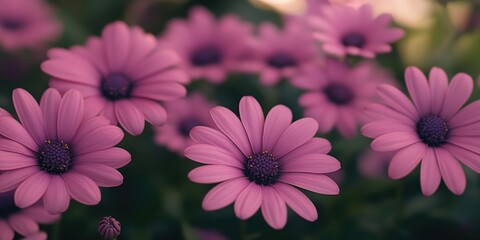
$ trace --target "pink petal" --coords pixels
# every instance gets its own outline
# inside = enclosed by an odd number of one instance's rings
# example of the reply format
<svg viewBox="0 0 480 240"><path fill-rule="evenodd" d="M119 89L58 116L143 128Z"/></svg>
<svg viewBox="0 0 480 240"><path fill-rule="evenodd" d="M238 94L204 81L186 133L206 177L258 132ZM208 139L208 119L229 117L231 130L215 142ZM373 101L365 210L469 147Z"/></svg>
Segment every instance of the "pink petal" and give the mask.
<svg viewBox="0 0 480 240"><path fill-rule="evenodd" d="M26 91L18 88L13 91L12 97L15 108L20 121L26 130L33 138L38 144L42 144L46 139L46 132L43 115L38 104L34 98Z"/></svg>
<svg viewBox="0 0 480 240"><path fill-rule="evenodd" d="M164 124L166 122L167 118L167 113L163 106L158 103L157 102L145 99L141 99L133 98L135 99L130 99L130 100L140 112L142 112L146 120L150 123L155 126L160 126Z"/></svg>
<svg viewBox="0 0 480 240"><path fill-rule="evenodd" d="M85 176L78 173L72 172L63 175L64 180L66 184L68 192L72 198L81 203L88 205L95 205L99 203L101 199L101 194L99 189L95 182L89 178Z"/></svg>
<svg viewBox="0 0 480 240"><path fill-rule="evenodd" d="M129 68L129 74L133 77L137 79L142 79L155 74L159 73L163 71L178 64L180 60L178 54L171 50L163 49L161 50L157 50L149 55L145 58L140 61L135 65Z"/></svg>
<svg viewBox="0 0 480 240"><path fill-rule="evenodd" d="M250 182L241 192L238 196L235 202L234 206L234 210L237 217L243 220L248 219L256 213L260 207L263 199L262 195L262 191L263 187L259 185L254 182Z"/></svg>
<svg viewBox="0 0 480 240"><path fill-rule="evenodd" d="M314 221L318 219L318 214L316 209L312 202L307 196L297 189L287 184L278 183L273 186L279 194L285 201L288 206L303 218L309 221Z"/></svg>
<svg viewBox="0 0 480 240"><path fill-rule="evenodd" d="M314 119L310 118L302 118L292 123L284 132L280 137L272 152L276 158L280 158L284 155L296 148L304 144L313 138L318 129L318 124Z"/></svg>
<svg viewBox="0 0 480 240"><path fill-rule="evenodd" d="M231 179L245 176L241 169L223 165L207 165L205 166L198 167L189 172L188 177L191 181L198 183L216 183Z"/></svg>
<svg viewBox="0 0 480 240"><path fill-rule="evenodd" d="M405 124L383 120L379 120L377 121L373 121L366 124L361 128L361 131L364 136L371 138L376 138L382 135L395 132L403 132L414 133L414 129L412 127Z"/></svg>
<svg viewBox="0 0 480 240"><path fill-rule="evenodd" d="M404 114L397 111L387 106L380 104L375 103L371 104L366 107L364 112L366 117L375 120L387 120L387 121L399 123L407 125L413 127L411 128L415 127L416 121L419 119L413 119Z"/></svg>
<svg viewBox="0 0 480 240"><path fill-rule="evenodd" d="M144 58L150 53L157 47L157 42L155 38L151 35L144 32L142 28L134 26L135 27L130 28L130 44L129 49L135 49L134 51L130 51L126 60L125 68L129 69L129 67L134 65Z"/></svg>
<svg viewBox="0 0 480 240"><path fill-rule="evenodd" d="M448 121L448 126L452 128L455 128L471 124L480 121L480 101L478 100L470 104L469 104L463 108Z"/></svg>
<svg viewBox="0 0 480 240"><path fill-rule="evenodd" d="M340 169L340 163L338 160L331 156L323 154L308 154L304 155L300 158L285 160L282 158L281 164L282 172L294 172L315 173L327 173L336 171Z"/></svg>
<svg viewBox="0 0 480 240"><path fill-rule="evenodd" d="M13 230L23 236L27 236L35 233L39 231L39 227L37 223L32 219L22 214L12 214L8 219L8 221Z"/></svg>
<svg viewBox="0 0 480 240"><path fill-rule="evenodd" d="M247 134L253 152L257 153L262 151L262 136L264 124L264 117L262 109L260 105L256 99L250 96L246 96L241 99L239 106L240 117L243 125Z"/></svg>
<svg viewBox="0 0 480 240"><path fill-rule="evenodd" d="M286 225L287 219L287 210L285 202L282 198L273 187L267 186L262 188L263 190L263 201L261 207L262 214L267 223L273 228L277 230L282 229Z"/></svg>
<svg viewBox="0 0 480 240"><path fill-rule="evenodd" d="M39 232L34 234L33 234L26 237L21 240L46 240L47 238L47 234L44 232Z"/></svg>
<svg viewBox="0 0 480 240"><path fill-rule="evenodd" d="M444 98L445 98L448 86L448 78L445 72L441 69L437 67L433 67L430 71L429 78L431 102L431 112L435 114L440 114L442 107L444 103Z"/></svg>
<svg viewBox="0 0 480 240"><path fill-rule="evenodd" d="M115 126L110 125L108 126L103 126L96 129L92 131L83 138L74 143L75 153L79 155L95 151L103 150L114 146L119 143L122 139L124 135L123 136L123 131L119 128Z"/></svg>
<svg viewBox="0 0 480 240"><path fill-rule="evenodd" d="M429 113L431 110L431 95L429 87L428 82L425 76L418 68L414 67L408 67L405 72L405 80L407 88L416 107L418 112L423 113ZM437 92L433 94L438 94Z"/></svg>
<svg viewBox="0 0 480 240"><path fill-rule="evenodd" d="M10 240L14 239L15 232L13 230L10 226L6 221L7 220L0 219L0 240Z"/></svg>
<svg viewBox="0 0 480 240"><path fill-rule="evenodd" d="M331 149L331 145L329 141L325 139L321 138L312 138L306 143L298 147L282 157L283 158L277 159L280 161L290 161L308 154L324 154L328 153Z"/></svg>
<svg viewBox="0 0 480 240"><path fill-rule="evenodd" d="M145 119L143 114L137 109L133 103L128 100L119 100L115 102L115 106L114 106L116 118L117 118L121 126L130 134L135 136L141 134L143 131L145 123Z"/></svg>
<svg viewBox="0 0 480 240"><path fill-rule="evenodd" d="M79 163L74 166L74 171L84 175L89 178L93 180L98 186L103 187L113 187L120 186L123 182L123 178L122 174L115 169L109 166L101 164L89 163Z"/></svg>
<svg viewBox="0 0 480 240"><path fill-rule="evenodd" d="M412 171L419 164L424 155L427 147L428 146L421 142L419 142L402 149L396 154L394 156L391 161L389 165L388 172L389 177L393 179L399 179L404 177Z"/></svg>
<svg viewBox="0 0 480 240"><path fill-rule="evenodd" d="M128 26L122 22L118 21L107 25L104 29L102 33L103 47L105 52L106 61L111 71L116 72L122 71L129 56L130 49L130 32Z"/></svg>
<svg viewBox="0 0 480 240"><path fill-rule="evenodd" d="M0 151L4 151L9 152L22 154L28 156L35 157L35 153L31 150L27 148L23 145L15 141L9 140L11 139L1 138L0 136Z"/></svg>
<svg viewBox="0 0 480 240"><path fill-rule="evenodd" d="M292 113L290 109L282 105L277 105L272 108L269 112L266 117L265 122L263 133L263 150L272 151L279 139L292 122Z"/></svg>
<svg viewBox="0 0 480 240"><path fill-rule="evenodd" d="M108 119L112 125L117 125L118 121L115 115L114 108L114 102L108 101L107 101L105 106L103 110L101 111L99 115L104 117Z"/></svg>
<svg viewBox="0 0 480 240"><path fill-rule="evenodd" d="M14 153L10 152L0 151L0 170L11 170L18 169L26 167L38 165L36 160L35 157L23 155L23 154Z"/></svg>
<svg viewBox="0 0 480 240"><path fill-rule="evenodd" d="M468 167L474 171L478 173L480 173L480 154L473 152L455 145L451 144L445 144L444 147L446 149L451 153L459 160Z"/></svg>
<svg viewBox="0 0 480 240"><path fill-rule="evenodd" d="M76 161L80 164L90 163L103 164L115 168L120 168L128 164L131 160L131 156L129 152L123 149L115 147L111 147L113 148L108 148L103 150L95 151L90 152L76 156Z"/></svg>
<svg viewBox="0 0 480 240"><path fill-rule="evenodd" d="M68 142L72 139L76 132L80 124L83 117L84 107L84 102L83 97L79 91L75 90L71 90L65 93L60 104L58 112L57 129L58 140L62 140Z"/></svg>
<svg viewBox="0 0 480 240"><path fill-rule="evenodd" d="M422 192L425 196L429 196L433 194L437 189L440 183L441 177L440 172L438 166L437 159L434 152L434 149L428 147L426 152L421 165L420 180Z"/></svg>
<svg viewBox="0 0 480 240"><path fill-rule="evenodd" d="M38 150L38 146L37 144L31 136L25 129L21 124L11 117L9 116L0 116L0 135L2 135L7 138L17 142L27 147L36 152Z"/></svg>
<svg viewBox="0 0 480 240"><path fill-rule="evenodd" d="M407 97L399 90L395 87L387 84L382 84L377 88L377 92L380 97L384 100L387 105L397 111L406 115L410 118L414 120L418 118L418 114L415 108Z"/></svg>
<svg viewBox="0 0 480 240"><path fill-rule="evenodd" d="M93 117L85 121L85 123L81 124L78 129L76 134L72 140L71 139L71 143L75 143L77 142L89 134L93 131L101 127L105 126L110 125L110 124L109 120L104 117Z"/></svg>
<svg viewBox="0 0 480 240"><path fill-rule="evenodd" d="M84 84L92 86L99 86L100 73L94 68L90 62L70 51L69 55L70 55L68 59L61 59L55 58L44 61L41 65L41 69L46 73L52 76L57 79L61 79L65 81ZM64 51L69 52L68 49Z"/></svg>
<svg viewBox="0 0 480 240"><path fill-rule="evenodd" d="M314 192L322 194L331 195L335 195L339 194L339 188L337 184L329 177L324 175L319 174L299 173L286 173L280 176L279 181L293 185Z"/></svg>
<svg viewBox="0 0 480 240"><path fill-rule="evenodd" d="M47 133L48 139L53 140L57 140L57 122L59 106L61 101L61 95L56 89L50 88L44 92L40 101L40 108L43 114L45 126ZM42 139L45 140L47 139Z"/></svg>
<svg viewBox="0 0 480 240"><path fill-rule="evenodd" d="M246 157L243 154L233 142L221 132L212 128L203 126L197 126L190 131L190 135L192 139L196 142L200 144L208 144L218 146L223 149L228 151L235 159L242 159Z"/></svg>
<svg viewBox="0 0 480 240"><path fill-rule="evenodd" d="M33 175L38 172L38 168L37 166L34 166L30 167L26 167L15 170L6 171L1 174L0 175L0 192L7 192L14 189L18 187L19 184L29 177Z"/></svg>
<svg viewBox="0 0 480 240"><path fill-rule="evenodd" d="M218 184L207 193L202 202L202 206L204 210L211 211L223 208L235 201L238 195L250 182L245 178L236 178Z"/></svg>
<svg viewBox="0 0 480 240"><path fill-rule="evenodd" d="M473 89L473 81L471 77L466 74L462 73L458 73L453 77L447 90L443 107L441 111L441 115L445 120L449 120L461 107L470 97Z"/></svg>
<svg viewBox="0 0 480 240"><path fill-rule="evenodd" d="M187 148L184 153L185 156L190 159L197 162L207 164L222 165L226 165L243 169L244 167L244 159L238 159L234 157L227 151L217 146L205 144L196 144Z"/></svg>
<svg viewBox="0 0 480 240"><path fill-rule="evenodd" d="M50 182L50 175L42 171L29 177L21 183L15 191L14 197L15 203L18 207L23 208L29 207L40 199L44 194Z"/></svg>
<svg viewBox="0 0 480 240"><path fill-rule="evenodd" d="M397 150L399 149L413 144L420 141L419 137L416 134L407 132L392 132L394 133L389 133L381 136L375 139L371 144L372 149L376 151L382 151L380 152Z"/></svg>
<svg viewBox="0 0 480 240"><path fill-rule="evenodd" d="M52 214L48 213L42 204L36 204L32 206L25 209L21 212L27 215L38 223L41 224L50 224L56 221L60 218L60 214Z"/></svg>
<svg viewBox="0 0 480 240"><path fill-rule="evenodd" d="M249 156L253 154L250 145L247 135L243 126L241 122L235 114L226 108L222 107L216 107L210 110L210 112L213 120L219 129L240 149L245 156Z"/></svg>
<svg viewBox="0 0 480 240"><path fill-rule="evenodd" d="M438 160L438 166L442 177L446 185L453 193L457 195L461 195L465 191L466 185L466 179L465 174L459 162L453 157L451 153L446 150L442 148L436 148L435 150L436 156Z"/></svg>
<svg viewBox="0 0 480 240"><path fill-rule="evenodd" d="M104 110L108 100L104 98L99 96L93 96L91 97L86 97L84 100L84 107L85 105L84 112L84 118L87 119L97 116Z"/></svg>
<svg viewBox="0 0 480 240"><path fill-rule="evenodd" d="M54 175L56 176L52 176L48 187L43 197L43 205L47 211L51 214L58 214L64 212L68 209L70 201L70 196L68 192L64 181L62 177Z"/></svg>
<svg viewBox="0 0 480 240"><path fill-rule="evenodd" d="M139 97L153 100L164 101L169 101L177 99L186 96L186 91L185 87L181 84L176 82L158 82L160 83L148 84L142 84L134 87L131 94L135 97Z"/></svg>

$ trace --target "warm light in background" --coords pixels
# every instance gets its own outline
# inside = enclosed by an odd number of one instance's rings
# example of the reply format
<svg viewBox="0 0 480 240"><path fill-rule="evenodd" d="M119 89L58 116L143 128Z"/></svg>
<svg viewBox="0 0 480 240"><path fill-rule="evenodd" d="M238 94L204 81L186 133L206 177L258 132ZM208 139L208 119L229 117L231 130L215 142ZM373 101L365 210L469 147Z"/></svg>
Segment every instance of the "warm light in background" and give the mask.
<svg viewBox="0 0 480 240"><path fill-rule="evenodd" d="M281 13L292 14L301 14L305 11L306 7L306 1L304 0L249 0L252 4L258 7L266 9L271 9L277 11Z"/></svg>

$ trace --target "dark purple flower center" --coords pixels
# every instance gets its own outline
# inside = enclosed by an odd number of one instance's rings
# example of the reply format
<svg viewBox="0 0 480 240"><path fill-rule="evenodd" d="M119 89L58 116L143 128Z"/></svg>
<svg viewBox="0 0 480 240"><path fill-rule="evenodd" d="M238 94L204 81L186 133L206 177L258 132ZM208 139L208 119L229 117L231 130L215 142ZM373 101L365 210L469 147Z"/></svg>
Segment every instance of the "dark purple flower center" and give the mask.
<svg viewBox="0 0 480 240"><path fill-rule="evenodd" d="M267 59L267 61L268 65L272 66L272 67L280 69L282 68L295 66L296 65L296 61L291 55L283 53L277 53L272 55Z"/></svg>
<svg viewBox="0 0 480 240"><path fill-rule="evenodd" d="M10 31L17 31L21 29L26 25L24 21L19 19L11 18L5 18L0 20L0 25L1 27Z"/></svg>
<svg viewBox="0 0 480 240"><path fill-rule="evenodd" d="M341 41L344 46L353 46L359 48L361 48L365 45L366 41L366 40L363 34L353 32L347 34L342 37Z"/></svg>
<svg viewBox="0 0 480 240"><path fill-rule="evenodd" d="M351 89L343 84L336 83L332 83L332 84L326 86L323 90L327 97L329 101L335 104L340 105L344 105L349 103L353 100L354 96L354 95Z"/></svg>
<svg viewBox="0 0 480 240"><path fill-rule="evenodd" d="M0 219L5 219L9 217L11 215L16 213L20 211L21 209L16 206L14 202L13 192L9 192L7 193L1 193L0 196Z"/></svg>
<svg viewBox="0 0 480 240"><path fill-rule="evenodd" d="M113 73L102 79L101 86L101 92L107 99L112 100L116 100L129 97L131 93L133 86L132 81L127 77L123 74L119 73Z"/></svg>
<svg viewBox="0 0 480 240"><path fill-rule="evenodd" d="M44 171L50 174L61 174L69 171L73 163L73 152L69 145L63 141L59 141L47 140L40 148L40 149L37 153L37 157L40 168Z"/></svg>
<svg viewBox="0 0 480 240"><path fill-rule="evenodd" d="M448 138L449 133L449 129L447 123L443 119L436 115L431 114L422 118L417 122L416 127L416 131L420 139L426 144L431 147L436 147L440 146L444 144Z"/></svg>
<svg viewBox="0 0 480 240"><path fill-rule="evenodd" d="M259 185L270 185L275 183L279 176L280 171L279 169L279 165L278 161L274 158L272 154L268 153L267 151L263 151L263 152L255 154L251 156L247 157L246 162L245 169L245 173L249 180L258 184Z"/></svg>
<svg viewBox="0 0 480 240"><path fill-rule="evenodd" d="M185 137L188 137L191 130L193 128L197 126L202 125L200 121L197 120L199 119L193 118L189 118L180 122L179 126L178 124L178 129L181 135Z"/></svg>
<svg viewBox="0 0 480 240"><path fill-rule="evenodd" d="M219 48L214 46L203 46L194 51L192 55L191 56L191 63L194 65L199 66L203 66L217 64L222 60L222 55Z"/></svg>

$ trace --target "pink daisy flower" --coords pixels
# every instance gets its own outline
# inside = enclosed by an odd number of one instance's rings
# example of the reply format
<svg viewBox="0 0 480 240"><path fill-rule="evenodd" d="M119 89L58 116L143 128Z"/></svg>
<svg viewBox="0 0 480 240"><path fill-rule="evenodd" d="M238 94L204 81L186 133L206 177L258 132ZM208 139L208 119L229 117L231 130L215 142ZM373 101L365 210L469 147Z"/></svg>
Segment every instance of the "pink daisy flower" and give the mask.
<svg viewBox="0 0 480 240"><path fill-rule="evenodd" d="M159 144L165 146L171 150L183 154L184 149L193 143L189 135L191 129L196 126L207 126L212 127L214 124L209 114L209 110L214 107L212 103L208 102L200 93L195 93L188 97L164 104L169 116L167 122L162 126L155 129L156 131L155 141Z"/></svg>
<svg viewBox="0 0 480 240"><path fill-rule="evenodd" d="M405 79L407 88L413 102L394 86L383 85L378 88L378 93L385 104L374 104L367 108L367 112L373 119L362 127L362 133L366 136L374 139L371 146L374 151L395 151L388 170L389 178L398 179L405 177L421 162L420 175L420 181L423 194L429 196L436 192L442 178L449 190L458 196L464 192L466 185L466 178L460 162L479 174L480 170L480 150L478 146L478 140L480 124L480 101L476 101L462 108L470 96L473 88L473 81L471 77L463 73L456 74L448 84L448 78L444 71L438 68L432 68L428 80L420 70L414 67L408 67L405 72Z"/></svg>
<svg viewBox="0 0 480 240"><path fill-rule="evenodd" d="M24 237L23 239L31 240L36 239L47 239L47 235L43 232L40 231L38 224L48 224L52 223L60 218L60 214L49 214L39 203L23 209L17 207L14 202L14 192L8 192L6 193L0 193L0 240L13 240L16 233Z"/></svg>
<svg viewBox="0 0 480 240"><path fill-rule="evenodd" d="M42 63L41 67L43 71L52 76L49 85L63 93L71 89L78 89L85 98L86 111L89 116L99 115L108 118L113 125L118 123L130 134L137 135L143 132L145 120L156 126L162 125L166 120L166 111L157 101L169 101L185 96L186 91L182 83L189 82L184 72L175 67L179 62L178 55L169 50L163 50L159 48L153 35L147 34L139 27L129 28L124 22L114 22L104 28L101 38L91 37L87 40L86 46L75 46L69 50L61 49L53 49L48 52L49 59Z"/></svg>
<svg viewBox="0 0 480 240"><path fill-rule="evenodd" d="M315 29L314 37L323 43L322 47L325 52L338 56L353 55L361 56L367 58L374 58L377 53L391 52L391 43L401 38L405 33L399 28L388 28L388 25L391 21L391 14L383 14L374 18L372 17L372 9L370 5L362 5L359 9L351 7L339 5L323 6L321 17L311 17L311 26Z"/></svg>
<svg viewBox="0 0 480 240"><path fill-rule="evenodd" d="M220 183L207 193L203 201L202 205L205 210L217 210L235 202L234 209L236 216L242 219L249 219L260 207L264 218L269 225L275 229L280 229L285 226L287 219L287 205L302 217L309 221L314 221L318 218L315 206L303 193L293 186L299 187L317 193L331 195L339 194L339 188L333 180L324 174L340 169L340 164L338 160L326 154L332 147L327 140L320 138L314 138L318 126L315 120L308 118L303 118L292 123L292 111L283 105L278 105L271 109L265 119L261 106L253 97L248 96L242 98L239 105L240 119L231 111L223 107L215 107L209 112L219 130L207 127L196 127L189 133L196 143L185 150L185 156L193 160L207 165L193 169L188 175L189 179L198 183Z"/></svg>
<svg viewBox="0 0 480 240"><path fill-rule="evenodd" d="M328 133L335 127L342 136L349 138L355 137L357 126L363 119L363 108L376 100L375 89L379 84L393 82L388 73L373 63L367 62L361 63L351 69L347 65L332 59L326 59L325 66L306 69L303 73L292 78L292 85L308 91L299 98L299 103L304 109L304 115L313 118L319 122L319 132L324 133Z"/></svg>
<svg viewBox="0 0 480 240"><path fill-rule="evenodd" d="M66 211L72 198L83 204L90 205L99 204L101 197L99 186L106 187L120 186L123 181L123 176L116 170L130 162L130 153L120 148L113 147L121 141L123 137L122 129L109 124L108 120L102 117L84 118L84 101L82 95L76 90L70 90L62 97L56 89L49 89L43 94L39 105L29 93L22 89L16 89L13 93L13 103L20 122L9 116L0 116L0 168L3 172L0 176L0 192L15 190L15 204L21 208L26 208L41 200L47 211L53 214Z"/></svg>
<svg viewBox="0 0 480 240"><path fill-rule="evenodd" d="M228 72L233 70L237 70L239 62L244 56L248 43L251 38L253 27L249 24L242 21L235 15L226 15L217 20L213 14L203 7L195 6L190 12L187 20L174 19L168 24L164 34L159 38L161 45L173 49L180 55L183 67L187 70L192 79L204 78L214 83L219 83L224 81Z"/></svg>
<svg viewBox="0 0 480 240"><path fill-rule="evenodd" d="M44 0L0 0L0 46L9 51L15 50L21 48L30 48L35 49L41 47L47 42L55 39L60 35L62 28L60 22L55 18L53 10Z"/></svg>
<svg viewBox="0 0 480 240"><path fill-rule="evenodd" d="M244 66L246 71L259 72L261 82L266 85L274 85L283 77L289 78L293 76L303 69L318 63L318 52L310 32L308 32L306 27L294 21L287 21L283 29L279 29L271 23L264 23L259 26L258 32L259 36L253 47L253 57L246 62Z"/></svg>

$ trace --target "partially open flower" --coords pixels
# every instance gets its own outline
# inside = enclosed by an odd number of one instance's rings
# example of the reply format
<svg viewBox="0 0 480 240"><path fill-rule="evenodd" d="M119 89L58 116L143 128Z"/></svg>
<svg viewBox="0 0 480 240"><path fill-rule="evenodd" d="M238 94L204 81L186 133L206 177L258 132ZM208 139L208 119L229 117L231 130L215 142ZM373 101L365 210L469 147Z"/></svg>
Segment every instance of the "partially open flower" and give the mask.
<svg viewBox="0 0 480 240"><path fill-rule="evenodd" d="M118 221L114 218L110 216L106 216L108 217L103 217L101 221L99 222L98 231L102 238L106 240L110 240L114 239L120 235L121 231L121 225L119 221Z"/></svg>

